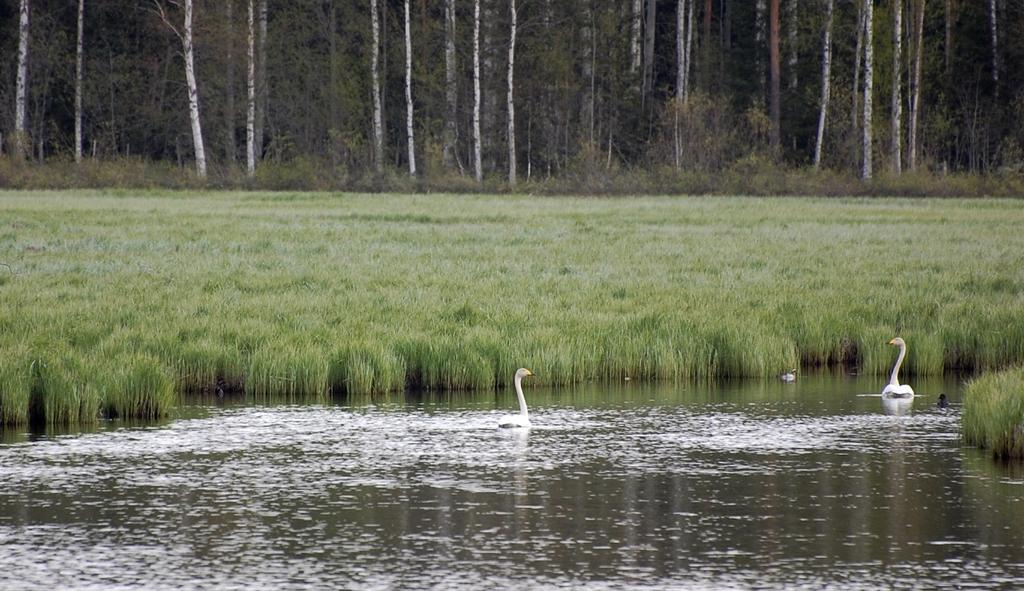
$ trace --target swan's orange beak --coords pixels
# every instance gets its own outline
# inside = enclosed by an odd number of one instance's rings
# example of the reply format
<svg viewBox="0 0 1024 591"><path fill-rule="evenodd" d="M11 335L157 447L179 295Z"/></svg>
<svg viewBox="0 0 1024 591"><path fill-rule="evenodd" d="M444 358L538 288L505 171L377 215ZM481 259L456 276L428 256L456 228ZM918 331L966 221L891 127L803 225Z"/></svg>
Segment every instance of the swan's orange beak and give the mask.
<svg viewBox="0 0 1024 591"><path fill-rule="evenodd" d="M526 369L526 371L525 375L528 376L534 376L533 372L528 369Z"/></svg>

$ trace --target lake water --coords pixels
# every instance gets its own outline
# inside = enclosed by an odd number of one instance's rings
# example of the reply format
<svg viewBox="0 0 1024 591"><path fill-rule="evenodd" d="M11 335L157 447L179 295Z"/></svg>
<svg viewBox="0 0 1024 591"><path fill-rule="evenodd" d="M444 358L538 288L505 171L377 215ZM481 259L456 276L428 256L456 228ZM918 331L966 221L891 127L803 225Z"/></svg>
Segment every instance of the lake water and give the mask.
<svg viewBox="0 0 1024 591"><path fill-rule="evenodd" d="M1024 468L994 461L984 452L962 446L958 438L961 386L955 378L911 380L922 397L901 415L888 415L876 393L884 380L824 375L803 376L795 385L761 381L705 385L593 385L565 392L526 387L535 427L528 431L496 429L497 417L515 408L514 394L396 397L371 405L255 407L212 399L194 401L170 421L142 426L102 425L92 432L32 435L6 430L0 452L0 589L103 588L527 588L959 588L1024 587ZM940 391L954 401L947 411L934 407Z"/></svg>

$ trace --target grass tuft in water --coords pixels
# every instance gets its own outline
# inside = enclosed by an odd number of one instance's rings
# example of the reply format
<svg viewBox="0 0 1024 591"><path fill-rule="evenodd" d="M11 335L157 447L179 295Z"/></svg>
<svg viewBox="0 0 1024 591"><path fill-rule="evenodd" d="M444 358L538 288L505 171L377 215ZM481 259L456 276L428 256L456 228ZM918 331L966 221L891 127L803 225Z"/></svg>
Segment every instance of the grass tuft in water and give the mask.
<svg viewBox="0 0 1024 591"><path fill-rule="evenodd" d="M106 371L96 377L96 382L104 394L104 408L107 416L113 418L134 418L153 419L166 416L176 404L178 399L174 380L170 371L158 360L146 354L134 354L117 359L108 364L97 362L96 366Z"/></svg>
<svg viewBox="0 0 1024 591"><path fill-rule="evenodd" d="M967 387L964 396L961 430L966 443L988 449L997 457L1024 458L1024 367L986 374L970 382Z"/></svg>

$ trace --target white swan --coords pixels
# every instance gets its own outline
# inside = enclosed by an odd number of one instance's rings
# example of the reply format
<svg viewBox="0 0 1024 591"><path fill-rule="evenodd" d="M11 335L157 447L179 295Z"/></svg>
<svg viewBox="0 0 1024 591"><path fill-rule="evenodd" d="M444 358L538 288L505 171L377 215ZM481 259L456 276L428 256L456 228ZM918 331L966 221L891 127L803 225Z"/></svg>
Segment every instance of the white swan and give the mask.
<svg viewBox="0 0 1024 591"><path fill-rule="evenodd" d="M516 371L514 379L514 384L519 403L520 411L518 414L504 416L499 419L499 427L506 428L512 428L517 427L528 428L532 425L529 419L527 407L521 384L523 377L535 375L529 369L521 368Z"/></svg>
<svg viewBox="0 0 1024 591"><path fill-rule="evenodd" d="M905 384L901 385L898 380L898 372L906 355L906 343L902 338L898 337L891 339L888 344L899 347L899 354L891 374L889 384L882 390L882 395L895 398L908 397L912 397L915 395L911 386Z"/></svg>
<svg viewBox="0 0 1024 591"><path fill-rule="evenodd" d="M784 373L779 376L782 382L796 382L796 377L797 369L794 368L788 372Z"/></svg>

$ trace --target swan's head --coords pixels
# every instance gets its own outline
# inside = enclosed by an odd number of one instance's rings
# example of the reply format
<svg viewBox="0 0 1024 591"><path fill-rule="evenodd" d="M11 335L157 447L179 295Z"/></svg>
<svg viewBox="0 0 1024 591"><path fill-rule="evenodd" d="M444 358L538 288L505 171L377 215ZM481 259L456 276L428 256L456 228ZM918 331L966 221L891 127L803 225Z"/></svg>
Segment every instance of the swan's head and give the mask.
<svg viewBox="0 0 1024 591"><path fill-rule="evenodd" d="M899 337L895 337L888 342L889 345L891 345L899 347L905 347L906 345L905 341L901 338Z"/></svg>
<svg viewBox="0 0 1024 591"><path fill-rule="evenodd" d="M516 371L515 378L520 379L527 376L532 376L534 375L529 369L521 368Z"/></svg>

